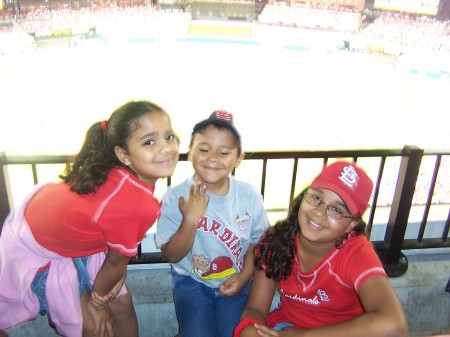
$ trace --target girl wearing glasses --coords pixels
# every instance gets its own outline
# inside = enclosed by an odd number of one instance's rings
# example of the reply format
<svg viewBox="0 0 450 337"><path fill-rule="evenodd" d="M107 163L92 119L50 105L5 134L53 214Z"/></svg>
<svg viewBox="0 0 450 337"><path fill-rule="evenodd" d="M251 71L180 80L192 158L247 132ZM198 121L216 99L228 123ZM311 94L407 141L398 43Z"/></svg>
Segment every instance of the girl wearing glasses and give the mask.
<svg viewBox="0 0 450 337"><path fill-rule="evenodd" d="M234 337L270 336L347 337L376 336L385 337L394 336L399 337L408 336L408 325L402 306L370 241L363 235L365 224L361 218L366 210L374 184L364 171L353 163L338 161L322 170L307 189L294 199L286 219L280 221L268 230L256 247L255 256L256 268L251 287L249 298L239 324L235 330ZM277 308L269 312L277 286L280 294L280 302Z"/></svg>

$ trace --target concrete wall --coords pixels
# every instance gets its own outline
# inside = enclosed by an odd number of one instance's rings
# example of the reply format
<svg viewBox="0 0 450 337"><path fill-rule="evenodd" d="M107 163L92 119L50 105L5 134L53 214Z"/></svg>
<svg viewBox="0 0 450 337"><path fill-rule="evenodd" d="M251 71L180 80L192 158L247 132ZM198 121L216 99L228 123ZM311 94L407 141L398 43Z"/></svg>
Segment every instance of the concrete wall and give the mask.
<svg viewBox="0 0 450 337"><path fill-rule="evenodd" d="M446 286L450 276L450 249L429 249L420 251L405 251L409 264L407 272L401 277L390 279L404 307L409 323L411 337L422 337L440 334L450 335L450 294L445 291ZM134 295L134 301L139 321L140 337L173 337L179 332L172 297L171 276L169 266L165 265L135 266L129 266L127 283ZM52 337L58 335L48 326L46 317L39 317L38 319L7 331L9 337ZM279 299L275 297L274 304Z"/></svg>

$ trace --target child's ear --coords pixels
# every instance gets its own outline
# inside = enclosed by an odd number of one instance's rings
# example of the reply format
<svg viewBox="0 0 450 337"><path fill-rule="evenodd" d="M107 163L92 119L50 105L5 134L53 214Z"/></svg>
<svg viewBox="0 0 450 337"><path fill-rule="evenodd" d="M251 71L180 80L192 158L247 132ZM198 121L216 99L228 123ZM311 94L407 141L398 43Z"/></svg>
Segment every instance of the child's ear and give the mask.
<svg viewBox="0 0 450 337"><path fill-rule="evenodd" d="M187 153L187 157L188 161L192 161L192 156L190 148Z"/></svg>
<svg viewBox="0 0 450 337"><path fill-rule="evenodd" d="M354 228L355 227L360 223L360 220L359 219L355 219L351 221L349 225L346 229L346 233L350 234Z"/></svg>
<svg viewBox="0 0 450 337"><path fill-rule="evenodd" d="M114 151L115 149L115 153L120 162L126 166L130 166L130 162L128 156L127 151L122 148L118 146L115 146Z"/></svg>
<svg viewBox="0 0 450 337"><path fill-rule="evenodd" d="M243 152L241 152L241 153L238 157L235 164L235 168L238 168L242 161L242 159L243 161L245 157L245 153Z"/></svg>

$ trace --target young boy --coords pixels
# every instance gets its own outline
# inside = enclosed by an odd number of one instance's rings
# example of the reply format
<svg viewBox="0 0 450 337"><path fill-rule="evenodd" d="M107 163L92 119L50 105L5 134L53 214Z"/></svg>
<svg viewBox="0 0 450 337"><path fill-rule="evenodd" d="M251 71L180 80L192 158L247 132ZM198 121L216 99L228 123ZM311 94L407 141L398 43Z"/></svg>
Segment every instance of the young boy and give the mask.
<svg viewBox="0 0 450 337"><path fill-rule="evenodd" d="M254 246L269 224L262 197L251 185L234 179L231 173L240 164L244 157L242 150L240 134L233 124L232 114L225 111L214 111L209 118L195 125L192 133L188 157L192 163L195 173L179 185L169 189L163 197L161 217L158 222L156 243L171 264L172 268L175 306L180 326L182 337L231 337L246 303L249 289L249 282L253 275Z"/></svg>

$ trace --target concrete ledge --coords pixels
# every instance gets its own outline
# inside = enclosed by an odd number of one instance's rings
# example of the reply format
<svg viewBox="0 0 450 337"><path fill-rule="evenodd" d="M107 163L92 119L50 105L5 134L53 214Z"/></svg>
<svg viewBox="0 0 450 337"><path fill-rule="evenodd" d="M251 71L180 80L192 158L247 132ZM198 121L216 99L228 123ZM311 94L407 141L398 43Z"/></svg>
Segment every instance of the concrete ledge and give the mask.
<svg viewBox="0 0 450 337"><path fill-rule="evenodd" d="M425 249L418 251L403 251L408 260L408 270L403 276L396 278L391 278L390 280L402 303L407 316L410 330L410 336L415 336L420 337L441 334L450 335L450 293L446 293L446 286L450 277L450 249Z"/></svg>
<svg viewBox="0 0 450 337"><path fill-rule="evenodd" d="M401 277L390 279L404 307L409 323L411 337L422 337L441 334L450 334L450 294L444 291L450 276L450 249L430 249L418 251L405 251L409 264L407 272ZM172 282L169 265L163 263L162 265L130 266L128 271L127 284L132 292L139 322L140 337L173 337L179 332L173 303L172 288ZM26 337L59 336L48 325L46 316L7 331L9 337ZM278 300L278 295L274 299L274 306Z"/></svg>

